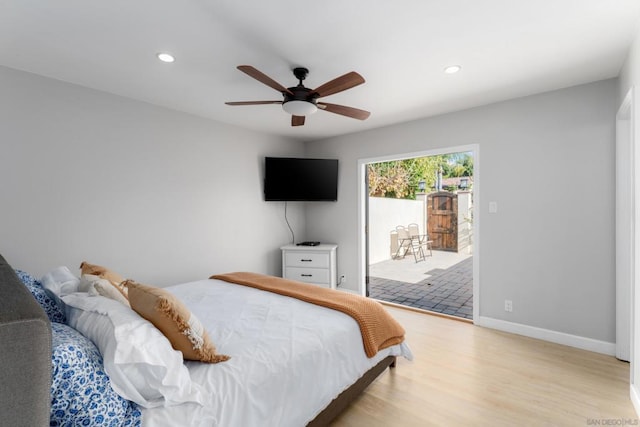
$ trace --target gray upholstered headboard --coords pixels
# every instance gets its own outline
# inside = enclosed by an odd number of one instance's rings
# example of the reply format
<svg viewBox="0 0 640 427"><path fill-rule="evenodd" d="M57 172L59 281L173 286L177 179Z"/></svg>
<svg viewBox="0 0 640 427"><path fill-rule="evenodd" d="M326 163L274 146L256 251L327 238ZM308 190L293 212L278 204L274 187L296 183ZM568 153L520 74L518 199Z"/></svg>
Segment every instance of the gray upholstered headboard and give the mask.
<svg viewBox="0 0 640 427"><path fill-rule="evenodd" d="M48 426L50 415L51 357L51 325L45 312L22 283L6 260L0 254L0 424L15 426Z"/></svg>

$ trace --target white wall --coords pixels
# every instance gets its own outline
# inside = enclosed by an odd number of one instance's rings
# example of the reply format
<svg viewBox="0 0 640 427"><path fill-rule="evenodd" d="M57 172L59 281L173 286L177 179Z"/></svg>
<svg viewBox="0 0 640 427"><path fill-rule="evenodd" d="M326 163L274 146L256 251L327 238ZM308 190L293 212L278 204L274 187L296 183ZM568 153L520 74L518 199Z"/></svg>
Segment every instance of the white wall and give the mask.
<svg viewBox="0 0 640 427"><path fill-rule="evenodd" d="M425 219L425 202L422 200L413 200L378 197L369 197L369 263L372 264L391 259L391 240L390 233L395 230L397 226L401 225L405 227L412 223L419 224L421 233L425 233L424 229Z"/></svg>
<svg viewBox="0 0 640 427"><path fill-rule="evenodd" d="M301 155L304 147L299 143L252 132L120 97L6 68L0 68L0 252L14 266L39 275L59 265L68 265L74 272L82 260L106 265L125 276L160 286L203 278L222 271L245 270L276 274L281 270L279 246L289 242L290 235L283 218L284 204L262 201L262 164L264 155ZM304 226L304 204L292 204L289 209L289 219L302 237Z"/></svg>
<svg viewBox="0 0 640 427"><path fill-rule="evenodd" d="M468 254L472 254L473 250L473 226L472 222L473 214L473 202L472 197L473 195L471 191L460 191L458 194L458 219L457 223L458 245L458 252Z"/></svg>
<svg viewBox="0 0 640 427"><path fill-rule="evenodd" d="M414 152L479 143L482 173L479 198L481 205L475 205L476 212L482 211L480 251L480 316L595 340L611 347L615 339L614 201L614 149L616 98L616 80L607 80L360 133L307 143L307 155L337 158L341 160L338 203L316 205L306 213L307 235L312 239L338 243L338 271L350 277L358 277L358 197L357 164L359 159ZM498 202L499 213L488 214L489 201ZM513 313L504 312L504 299L513 300ZM358 284L351 280L347 285L354 289Z"/></svg>

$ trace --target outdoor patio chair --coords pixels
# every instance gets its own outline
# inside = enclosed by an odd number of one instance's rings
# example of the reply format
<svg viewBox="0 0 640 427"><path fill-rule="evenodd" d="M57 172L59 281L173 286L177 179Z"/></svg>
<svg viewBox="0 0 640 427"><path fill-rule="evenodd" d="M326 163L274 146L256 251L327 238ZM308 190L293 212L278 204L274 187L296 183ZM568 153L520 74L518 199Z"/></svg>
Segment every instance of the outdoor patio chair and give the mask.
<svg viewBox="0 0 640 427"><path fill-rule="evenodd" d="M396 229L398 244L397 249L393 257L395 259L404 258L408 252L412 249L411 241L412 241L411 237L407 229L403 226L397 226Z"/></svg>
<svg viewBox="0 0 640 427"><path fill-rule="evenodd" d="M408 225L408 232L410 237L411 249L414 256L415 261L417 262L420 260L425 260L426 256L425 251L428 250L429 252L429 256L432 256L432 245L433 241L429 240L427 234L420 234L419 225L414 223Z"/></svg>

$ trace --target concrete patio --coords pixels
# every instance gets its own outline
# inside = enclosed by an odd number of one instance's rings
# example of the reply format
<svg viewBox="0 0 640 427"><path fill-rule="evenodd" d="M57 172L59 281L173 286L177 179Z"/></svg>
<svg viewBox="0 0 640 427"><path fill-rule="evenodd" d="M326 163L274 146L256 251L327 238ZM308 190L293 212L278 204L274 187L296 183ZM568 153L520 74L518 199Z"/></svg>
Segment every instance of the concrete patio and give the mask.
<svg viewBox="0 0 640 427"><path fill-rule="evenodd" d="M472 292L473 284L473 255L441 251L433 251L433 256L428 256L425 261L416 262L411 254L402 259L384 261L370 265L370 297L381 300L421 309L445 314L471 320L473 316L473 296Z"/></svg>

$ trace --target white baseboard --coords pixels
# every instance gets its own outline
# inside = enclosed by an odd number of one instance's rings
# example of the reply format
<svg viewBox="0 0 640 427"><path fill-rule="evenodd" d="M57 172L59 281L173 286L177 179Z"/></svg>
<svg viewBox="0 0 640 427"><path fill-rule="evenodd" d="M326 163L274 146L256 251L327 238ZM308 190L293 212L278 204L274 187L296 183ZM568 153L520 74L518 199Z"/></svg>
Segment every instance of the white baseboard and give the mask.
<svg viewBox="0 0 640 427"><path fill-rule="evenodd" d="M638 416L640 416L640 391L637 386L634 386L633 383L630 387L630 398L634 407L635 411Z"/></svg>
<svg viewBox="0 0 640 427"><path fill-rule="evenodd" d="M616 348L615 343L607 342L565 333L501 320L487 317L480 316L474 323L477 325L516 334L569 346L612 356L616 356Z"/></svg>

